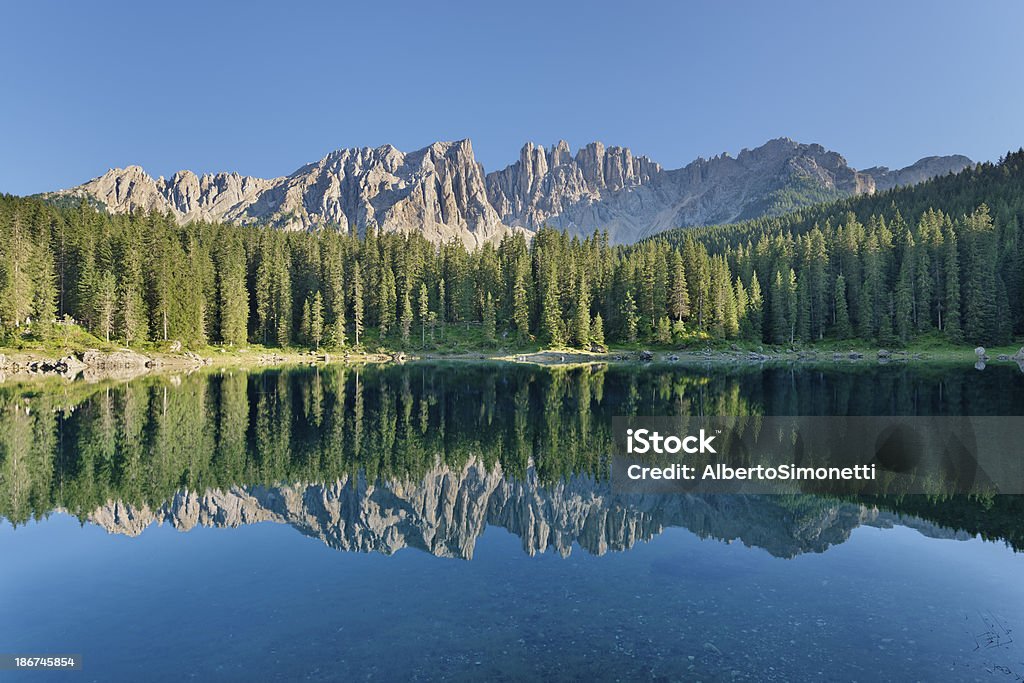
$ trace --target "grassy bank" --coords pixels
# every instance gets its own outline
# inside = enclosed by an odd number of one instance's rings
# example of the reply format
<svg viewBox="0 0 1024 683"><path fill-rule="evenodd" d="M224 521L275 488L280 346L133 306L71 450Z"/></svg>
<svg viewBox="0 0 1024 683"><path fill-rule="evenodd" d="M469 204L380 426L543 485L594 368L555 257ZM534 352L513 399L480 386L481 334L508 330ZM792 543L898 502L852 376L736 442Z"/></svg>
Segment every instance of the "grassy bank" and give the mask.
<svg viewBox="0 0 1024 683"><path fill-rule="evenodd" d="M401 358L412 360L490 360L554 365L587 362L627 362L639 360L645 351L656 361L749 362L823 361L899 362L976 363L976 347L966 344L953 345L940 336L921 338L911 343L881 347L877 344L855 339L827 340L811 344L771 345L733 340L713 340L695 337L670 344L638 343L617 345L601 353L564 346L552 347L533 341L521 343L508 336L488 343L478 325L469 324L436 329L432 339L426 334L403 344L397 339L381 339L372 332L364 335L360 344L339 348L274 347L257 344L242 346L201 345L186 346L173 341L147 342L127 346L97 338L77 326L70 326L57 337L42 339L25 336L9 339L0 348L0 352L8 362L21 363L79 355L87 350L110 352L128 349L154 360L160 366L170 368L199 365L241 367L269 366L317 362L386 362ZM998 363L1000 356L1012 358L1024 345L1024 339L1013 344L985 349L989 363Z"/></svg>

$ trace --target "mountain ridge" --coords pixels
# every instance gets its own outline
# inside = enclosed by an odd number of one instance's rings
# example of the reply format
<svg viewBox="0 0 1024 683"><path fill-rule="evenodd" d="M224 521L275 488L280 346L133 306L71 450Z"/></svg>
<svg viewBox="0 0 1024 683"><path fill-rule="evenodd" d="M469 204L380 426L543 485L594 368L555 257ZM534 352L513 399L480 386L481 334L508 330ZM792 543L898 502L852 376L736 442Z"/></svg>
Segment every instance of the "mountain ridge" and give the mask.
<svg viewBox="0 0 1024 683"><path fill-rule="evenodd" d="M227 172L198 175L186 169L168 178L149 176L140 166L117 167L79 186L44 194L45 199L88 198L114 214L140 210L170 212L182 223L199 220L268 225L290 231L327 228L400 232L417 231L436 243L457 239L470 248L496 241L511 231L533 232L545 224L581 235L606 229L613 243L630 243L665 229L725 223L779 213L810 204L914 184L974 165L965 155L928 156L901 170L878 166L859 171L850 166L842 155L821 146L778 137L758 147L696 160L678 169L666 169L647 156L633 154L629 148L592 142L573 151L564 139L546 148L531 142L524 144L517 161L489 174L476 159L469 139L436 143L408 153L389 146L338 149L283 176L267 179Z"/></svg>
<svg viewBox="0 0 1024 683"><path fill-rule="evenodd" d="M85 516L108 532L136 537L151 525L167 523L182 532L199 526L232 528L262 522L284 523L334 549L353 552L378 552L389 556L405 548L415 548L439 557L472 559L476 543L487 527L498 526L519 537L523 551L530 556L552 551L566 558L576 546L595 556L628 550L672 528L685 528L700 536L762 548L775 557L792 558L805 553L821 553L846 541L858 526L885 528L901 525L935 538L966 540L972 536L915 517L887 512L860 504L831 501L796 512L771 496L731 495L711 496L618 495L606 484L584 475L574 475L551 485L542 485L532 466L522 479L509 478L500 466L487 467L473 458L459 468L438 464L417 481L367 481L361 474L316 484L299 483L199 491L181 490L164 503L152 508L111 500Z"/></svg>

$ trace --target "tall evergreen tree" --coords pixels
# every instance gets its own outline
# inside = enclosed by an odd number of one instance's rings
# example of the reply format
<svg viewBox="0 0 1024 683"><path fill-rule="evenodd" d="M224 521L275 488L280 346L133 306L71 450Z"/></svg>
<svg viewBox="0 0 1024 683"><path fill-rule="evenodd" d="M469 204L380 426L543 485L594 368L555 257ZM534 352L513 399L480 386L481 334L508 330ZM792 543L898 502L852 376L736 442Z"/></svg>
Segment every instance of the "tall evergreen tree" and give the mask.
<svg viewBox="0 0 1024 683"><path fill-rule="evenodd" d="M318 289L314 294L311 304L310 325L310 332L309 334L311 343L318 351L322 340L324 329L324 309L323 298L321 293Z"/></svg>
<svg viewBox="0 0 1024 683"><path fill-rule="evenodd" d="M834 306L835 312L834 333L837 338L847 338L852 335L852 330L848 312L846 285L845 277L841 274L837 276L834 287Z"/></svg>
<svg viewBox="0 0 1024 683"><path fill-rule="evenodd" d="M489 344L493 344L496 340L496 314L494 301L490 292L487 292L484 303L483 318L483 333L485 341Z"/></svg>
<svg viewBox="0 0 1024 683"><path fill-rule="evenodd" d="M363 331L363 317L364 313L363 300L363 291L362 276L359 263L357 261L353 267L352 286L352 306L353 326L355 345L359 347L360 341L360 337Z"/></svg>

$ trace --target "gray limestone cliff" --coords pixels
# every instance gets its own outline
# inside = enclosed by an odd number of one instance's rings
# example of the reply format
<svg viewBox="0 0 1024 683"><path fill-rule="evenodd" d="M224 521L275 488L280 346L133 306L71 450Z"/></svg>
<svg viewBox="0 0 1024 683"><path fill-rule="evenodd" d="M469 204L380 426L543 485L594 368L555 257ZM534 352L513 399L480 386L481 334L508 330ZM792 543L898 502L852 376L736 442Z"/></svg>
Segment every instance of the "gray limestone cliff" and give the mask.
<svg viewBox="0 0 1024 683"><path fill-rule="evenodd" d="M883 191L898 187L918 184L935 177L958 172L973 165L972 160L962 155L951 155L949 156L932 156L926 157L903 169L891 170L885 166L873 167L861 172L871 176L874 180L877 191Z"/></svg>
<svg viewBox="0 0 1024 683"><path fill-rule="evenodd" d="M530 142L521 149L519 160L504 169L487 174L476 160L471 141L439 142L409 154L392 147L340 149L285 176L267 180L230 173L197 175L188 170L154 179L137 166L112 170L80 186L43 195L49 198L87 198L111 212L166 211L182 222L198 220L270 225L290 230L329 229L420 233L436 244L454 239L471 248L499 239L513 229L531 233L545 224L582 234L606 229L612 242L626 244L669 228L732 222L791 210L808 204L912 184L969 167L972 162L964 156L928 157L902 170L880 167L856 172L841 155L819 146L778 138L752 150L695 161L672 171L626 148L590 143L573 154L564 140L546 149Z"/></svg>

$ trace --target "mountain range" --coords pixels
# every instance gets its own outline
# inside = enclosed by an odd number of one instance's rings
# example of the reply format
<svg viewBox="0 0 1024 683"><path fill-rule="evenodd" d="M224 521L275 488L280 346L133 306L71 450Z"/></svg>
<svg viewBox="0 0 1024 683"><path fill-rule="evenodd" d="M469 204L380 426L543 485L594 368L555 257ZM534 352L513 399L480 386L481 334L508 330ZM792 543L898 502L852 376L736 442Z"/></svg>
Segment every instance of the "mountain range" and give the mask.
<svg viewBox="0 0 1024 683"><path fill-rule="evenodd" d="M419 481L369 482L362 476L347 477L333 482L210 489L203 492L183 490L155 509L112 500L86 516L111 533L137 536L152 524L168 523L182 532L200 526L232 528L262 522L284 523L337 550L391 554L410 546L440 557L471 559L478 539L488 526L499 526L520 537L523 549L529 556L552 550L567 557L575 544L595 555L627 550L639 542L650 540L668 528L683 527L700 536L762 548L777 557L791 558L806 553L820 553L847 540L855 528L904 526L930 537L965 540L972 535L936 525L921 518L890 513L855 503L820 501L799 513L775 496L727 495L703 496L624 495L613 492L609 484L578 474L546 487L541 484L532 466L523 480L507 477L499 465L489 468L474 459L458 469L438 464Z"/></svg>
<svg viewBox="0 0 1024 683"><path fill-rule="evenodd" d="M528 142L521 150L517 162L488 174L475 158L471 141L439 142L409 154L392 147L340 149L283 177L265 179L229 173L198 175L185 169L168 179L151 177L139 165L113 169L79 186L43 195L51 199L86 198L114 214L139 210L170 212L181 222L197 220L269 225L290 230L341 229L419 232L436 243L456 239L471 247L498 240L514 229L530 234L545 224L582 235L606 229L612 243L629 243L669 228L727 223L781 213L810 204L914 184L972 166L972 160L961 155L927 157L907 167L893 171L881 165L858 172L839 153L780 137L754 149L697 160L679 169L666 169L648 157L635 155L627 148L592 142L573 153L565 140L546 148Z"/></svg>

